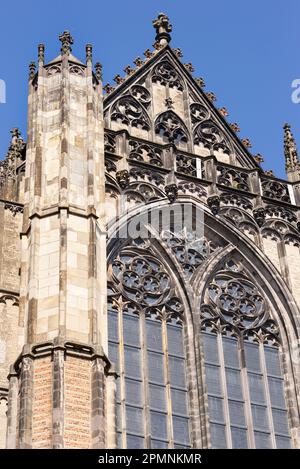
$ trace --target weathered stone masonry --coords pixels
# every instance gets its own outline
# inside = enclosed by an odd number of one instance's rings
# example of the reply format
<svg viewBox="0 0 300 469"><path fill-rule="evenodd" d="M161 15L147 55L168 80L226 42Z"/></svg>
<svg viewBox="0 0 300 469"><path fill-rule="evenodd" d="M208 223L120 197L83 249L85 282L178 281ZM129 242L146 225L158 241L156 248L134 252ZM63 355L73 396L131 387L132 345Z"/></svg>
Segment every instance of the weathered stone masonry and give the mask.
<svg viewBox="0 0 300 469"><path fill-rule="evenodd" d="M250 154L250 139L238 137L239 125L226 121L227 109L216 107L214 94L206 91L203 78L194 78L192 64L183 64L181 50L170 47L172 27L166 15L160 14L153 23L156 33L154 47L125 68L126 76L115 75L116 86L102 86L102 66L97 62L93 69L91 44L87 44L85 64L72 54L73 37L67 30L60 36L61 52L54 60L46 62L44 44L38 45L38 67L32 62L29 68L27 137L25 142L16 128L11 131L12 137L6 158L0 162L0 446L10 448L112 448L139 445L154 447L159 442L166 447L211 447L215 445L209 403L210 395L203 333L216 334L219 352L229 336L235 338L241 360L241 379L247 428L240 426L249 447L258 447L256 426L248 380L255 375L248 374L244 351L249 340L264 358L264 345L279 349L288 421L289 435L276 430L275 415L284 413L283 408L275 408L273 416L270 395L266 399L271 447L278 447L288 440L291 447L300 448L299 365L295 359L299 345L300 308L300 164L294 137L288 124L284 125L284 150L287 180L280 179L261 168L262 156ZM150 240L117 239L116 233L139 213L169 207L190 207L203 213L204 232L190 236L186 226L179 232L158 228ZM162 382L152 382L147 331L151 325L162 334L162 348L153 354L163 358L164 367ZM186 384L180 386L172 381L172 359L182 364L183 356L172 349L171 334L182 337ZM220 352L220 368L223 375L223 396L227 447L235 447L225 375L225 361ZM150 400L153 389L166 390L166 408L159 416L167 420L165 436L152 423L158 411ZM129 365L126 349L140 355L141 376L128 376ZM138 324L132 343L126 343L125 320ZM143 416L139 435L129 419L130 413ZM176 433L176 420L188 428L185 442ZM176 395L186 395L187 409L176 410ZM144 391L131 403L128 384ZM221 275L230 283L225 298L221 290L222 282L214 283ZM267 368L263 357L261 375L266 382ZM107 326L114 317L115 329Z"/></svg>

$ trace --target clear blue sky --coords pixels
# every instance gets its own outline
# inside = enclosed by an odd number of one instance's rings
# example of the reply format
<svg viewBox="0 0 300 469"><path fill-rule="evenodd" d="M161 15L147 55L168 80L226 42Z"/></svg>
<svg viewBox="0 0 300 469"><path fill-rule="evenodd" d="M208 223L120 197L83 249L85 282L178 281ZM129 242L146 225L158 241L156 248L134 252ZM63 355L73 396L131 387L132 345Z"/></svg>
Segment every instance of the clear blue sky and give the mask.
<svg viewBox="0 0 300 469"><path fill-rule="evenodd" d="M173 25L172 46L181 48L184 54L183 62L192 62L195 69L194 76L204 76L207 85L206 90L216 93L218 107L225 106L229 112L229 122L239 122L242 137L249 137L253 145L252 153L261 152L265 160L264 169L273 169L278 177L284 177L283 135L282 126L285 121L291 123L300 150L300 104L294 104L291 99L291 82L300 76L299 28L300 0L216 0L212 1L192 0L121 0L109 1L89 0L85 1L55 0L45 2L29 0L1 3L1 26L0 33L1 55L0 79L4 79L7 87L7 103L0 105L0 158L4 158L9 140L9 130L17 125L26 136L28 63L36 59L38 43L45 42L47 60L51 60L59 53L60 45L58 35L68 28L74 37L73 54L84 60L85 43L93 43L94 63L98 60L104 64L104 82L109 82L139 55L154 43L154 32L151 21L161 10L168 15Z"/></svg>

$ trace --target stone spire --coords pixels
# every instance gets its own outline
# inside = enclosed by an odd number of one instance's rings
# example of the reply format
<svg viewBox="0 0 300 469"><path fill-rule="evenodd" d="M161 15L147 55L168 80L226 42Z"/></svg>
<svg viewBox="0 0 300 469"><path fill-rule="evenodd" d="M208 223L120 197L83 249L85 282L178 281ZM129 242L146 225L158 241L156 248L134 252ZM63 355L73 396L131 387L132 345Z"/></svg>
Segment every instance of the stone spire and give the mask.
<svg viewBox="0 0 300 469"><path fill-rule="evenodd" d="M71 46L73 43L73 39L69 31L64 31L62 35L59 36L59 40L60 40L62 44L61 53L69 55L72 50Z"/></svg>
<svg viewBox="0 0 300 469"><path fill-rule="evenodd" d="M291 182L300 180L300 166L298 154L296 145L294 137L291 131L290 125L286 123L283 128L284 128L284 143L285 165L288 178Z"/></svg>
<svg viewBox="0 0 300 469"><path fill-rule="evenodd" d="M169 19L164 13L160 13L157 18L158 19L153 20L153 25L156 30L156 35L155 39L157 44L163 46L167 45L170 41L171 39L171 35L169 34L172 30L172 26L170 23Z"/></svg>

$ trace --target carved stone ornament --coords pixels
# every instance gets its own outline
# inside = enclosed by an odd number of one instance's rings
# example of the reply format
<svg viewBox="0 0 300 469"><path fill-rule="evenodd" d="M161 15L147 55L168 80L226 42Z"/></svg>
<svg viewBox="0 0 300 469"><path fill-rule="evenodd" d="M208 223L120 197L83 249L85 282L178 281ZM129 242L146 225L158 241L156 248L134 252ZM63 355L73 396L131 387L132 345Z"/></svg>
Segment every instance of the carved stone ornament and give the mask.
<svg viewBox="0 0 300 469"><path fill-rule="evenodd" d="M171 277L163 265L151 251L151 243L146 239L137 238L131 242L131 245L124 248L122 250L109 267L108 276L109 281L108 286L108 292L109 300L113 302L118 302L122 296L123 312L128 310L139 315L143 309L146 316L154 315L159 319L165 313L167 321L175 318L181 322L183 313L183 306L181 301L178 296Z"/></svg>
<svg viewBox="0 0 300 469"><path fill-rule="evenodd" d="M72 37L69 31L64 31L64 33L58 37L62 44L61 50L62 54L66 54L68 55L70 54L72 50L71 46L73 43L74 42Z"/></svg>
<svg viewBox="0 0 300 469"><path fill-rule="evenodd" d="M118 183L121 188L121 189L125 189L128 186L129 182L129 172L126 170L121 170L116 173L116 178Z"/></svg>
<svg viewBox="0 0 300 469"><path fill-rule="evenodd" d="M207 203L213 215L217 215L219 211L220 207L220 197L218 196L212 196L207 199Z"/></svg>
<svg viewBox="0 0 300 469"><path fill-rule="evenodd" d="M194 144L198 145L202 144L204 147L214 151L222 151L223 153L230 154L232 151L229 141L222 129L218 127L216 123L211 120L205 120L199 124L195 129L194 134Z"/></svg>
<svg viewBox="0 0 300 469"><path fill-rule="evenodd" d="M258 208L253 211L253 215L256 222L259 227L262 227L265 221L265 216L266 216L264 207L263 209L262 207Z"/></svg>
<svg viewBox="0 0 300 469"><path fill-rule="evenodd" d="M157 18L157 19L153 20L152 24L156 30L156 35L155 40L162 45L164 45L170 42L171 38L170 32L172 32L172 26L169 20L168 16L163 13L160 13Z"/></svg>
<svg viewBox="0 0 300 469"><path fill-rule="evenodd" d="M141 104L132 96L128 95L120 98L114 105L112 109L111 118L112 120L136 127L146 130L150 130L150 121L149 117L146 112L143 108Z"/></svg>
<svg viewBox="0 0 300 469"><path fill-rule="evenodd" d="M183 89L183 80L174 67L168 60L163 60L154 67L152 74L152 81L161 83L163 85L168 85L172 88L176 88L182 91Z"/></svg>
<svg viewBox="0 0 300 469"><path fill-rule="evenodd" d="M177 198L178 194L178 186L175 184L170 184L165 187L165 191L168 198L171 203L174 203Z"/></svg>
<svg viewBox="0 0 300 469"><path fill-rule="evenodd" d="M171 143L187 142L188 138L187 130L186 130L184 125L180 118L172 111L167 111L160 115L157 119L155 123L155 132L163 138L165 138Z"/></svg>

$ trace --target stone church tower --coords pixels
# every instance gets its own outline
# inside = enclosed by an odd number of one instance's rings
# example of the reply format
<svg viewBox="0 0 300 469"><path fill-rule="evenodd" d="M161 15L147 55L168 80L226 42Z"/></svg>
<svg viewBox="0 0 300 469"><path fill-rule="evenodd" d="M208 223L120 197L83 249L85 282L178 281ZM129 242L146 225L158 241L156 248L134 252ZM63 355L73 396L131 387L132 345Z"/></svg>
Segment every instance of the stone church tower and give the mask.
<svg viewBox="0 0 300 469"><path fill-rule="evenodd" d="M299 398L300 266L300 164L290 125L283 126L287 181L261 169L262 156L249 153L250 140L238 138L239 125L226 122L226 108L216 109L214 93L205 92L203 79L192 77L193 65L181 63L182 51L170 48L172 26L163 13L153 23L156 33L154 47L125 68L126 77L115 76L116 87L102 85L101 64L92 65L92 46L87 44L85 64L71 54L72 38L67 30L60 36L61 54L53 60L45 63L43 45L38 46L38 68L31 62L29 78L27 142L14 128L7 156L0 164L0 444L8 448L300 448Z"/></svg>

